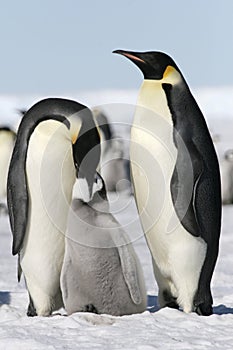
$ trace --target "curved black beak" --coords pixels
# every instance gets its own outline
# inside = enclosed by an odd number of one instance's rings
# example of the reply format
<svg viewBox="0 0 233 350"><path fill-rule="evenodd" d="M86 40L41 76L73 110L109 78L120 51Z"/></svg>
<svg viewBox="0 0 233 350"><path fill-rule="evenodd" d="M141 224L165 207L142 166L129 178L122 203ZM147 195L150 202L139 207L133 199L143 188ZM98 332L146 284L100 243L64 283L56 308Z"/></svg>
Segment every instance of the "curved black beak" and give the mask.
<svg viewBox="0 0 233 350"><path fill-rule="evenodd" d="M131 51L127 51L119 49L118 50L114 50L113 53L119 54L124 56L132 61L137 65L139 64L137 63L144 63L144 64L146 63L142 56L143 56L143 53L135 52Z"/></svg>
<svg viewBox="0 0 233 350"><path fill-rule="evenodd" d="M145 74L148 69L148 65L144 58L144 53L140 52L127 51L123 50L114 50L113 53L119 54L126 57L127 58L131 61L140 69L144 76L144 77L147 75Z"/></svg>

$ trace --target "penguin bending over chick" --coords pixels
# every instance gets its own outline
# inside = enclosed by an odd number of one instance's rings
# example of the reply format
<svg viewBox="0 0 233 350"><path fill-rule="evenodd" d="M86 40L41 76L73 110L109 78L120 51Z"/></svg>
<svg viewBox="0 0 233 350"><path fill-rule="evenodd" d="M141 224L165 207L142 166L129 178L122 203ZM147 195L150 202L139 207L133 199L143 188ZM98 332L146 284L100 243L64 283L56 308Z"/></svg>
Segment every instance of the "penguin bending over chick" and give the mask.
<svg viewBox="0 0 233 350"><path fill-rule="evenodd" d="M7 188L8 205L11 228L13 235L13 245L12 252L19 255L19 279L22 271L24 275L30 300L27 315L32 316L38 315L47 316L63 305L60 287L60 276L64 254L65 244L65 235L69 208L72 198L72 189L77 175L86 181L91 199L95 173L100 158L99 135L91 112L86 106L71 100L56 98L50 98L38 102L27 111L21 120L10 164Z"/></svg>

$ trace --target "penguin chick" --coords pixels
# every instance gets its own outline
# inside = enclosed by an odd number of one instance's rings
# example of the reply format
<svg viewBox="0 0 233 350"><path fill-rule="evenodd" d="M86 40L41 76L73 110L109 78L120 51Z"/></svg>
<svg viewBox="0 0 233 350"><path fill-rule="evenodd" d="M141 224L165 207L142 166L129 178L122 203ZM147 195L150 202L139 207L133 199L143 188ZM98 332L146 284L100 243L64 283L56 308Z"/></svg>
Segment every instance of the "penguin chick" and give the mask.
<svg viewBox="0 0 233 350"><path fill-rule="evenodd" d="M147 299L144 279L142 270L137 256L127 234L109 211L109 207L104 182L99 176L97 182L102 182L102 188L97 191L90 202L86 203L78 199L73 200L72 207L69 217L69 224L66 239L65 255L61 275L61 287L65 308L68 314L81 311L85 311L109 314L117 316L143 312L146 308Z"/></svg>

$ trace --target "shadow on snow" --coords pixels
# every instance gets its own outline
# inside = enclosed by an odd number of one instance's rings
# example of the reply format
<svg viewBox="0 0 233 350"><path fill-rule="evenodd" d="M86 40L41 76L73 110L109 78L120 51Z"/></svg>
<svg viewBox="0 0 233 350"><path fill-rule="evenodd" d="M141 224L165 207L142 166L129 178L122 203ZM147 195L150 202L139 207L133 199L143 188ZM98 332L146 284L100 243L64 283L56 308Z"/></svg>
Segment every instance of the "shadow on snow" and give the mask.
<svg viewBox="0 0 233 350"><path fill-rule="evenodd" d="M158 301L158 297L154 295L147 295L147 311L154 313L158 311L159 311ZM233 314L233 308L225 306L226 305L221 304L220 305L214 306L213 309L213 314L221 315L232 314Z"/></svg>
<svg viewBox="0 0 233 350"><path fill-rule="evenodd" d="M9 305L11 300L10 294L11 293L7 291L1 292L0 290L0 306L4 304L5 304Z"/></svg>
<svg viewBox="0 0 233 350"><path fill-rule="evenodd" d="M159 310L158 301L158 297L154 295L147 295L147 311L151 312L152 313L157 312Z"/></svg>
<svg viewBox="0 0 233 350"><path fill-rule="evenodd" d="M220 305L213 307L213 313L219 315L229 314L233 314L233 308L225 306L226 305L221 304Z"/></svg>

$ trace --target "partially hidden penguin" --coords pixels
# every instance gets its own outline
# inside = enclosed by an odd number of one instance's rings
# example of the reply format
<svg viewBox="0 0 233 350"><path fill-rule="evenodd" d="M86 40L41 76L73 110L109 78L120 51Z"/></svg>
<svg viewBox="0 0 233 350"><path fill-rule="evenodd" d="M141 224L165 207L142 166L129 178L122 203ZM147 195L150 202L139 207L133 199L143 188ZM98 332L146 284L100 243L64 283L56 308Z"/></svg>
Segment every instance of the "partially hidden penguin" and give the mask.
<svg viewBox="0 0 233 350"><path fill-rule="evenodd" d="M65 254L61 276L61 286L64 304L66 310L69 315L75 312L92 312L100 314L109 314L117 316L144 312L147 304L147 298L143 272L138 258L134 250L132 243L123 228L109 211L109 206L106 193L105 185L103 179L97 174L97 190L92 199L88 204L79 199L74 199L70 213L66 239Z"/></svg>
<svg viewBox="0 0 233 350"><path fill-rule="evenodd" d="M131 186L129 174L129 161L127 157L125 149L126 145L122 137L117 137L114 133L114 123L110 122L104 112L97 108L92 110L99 129L101 141L101 155L100 159L99 172L104 179L107 191L119 191L127 189L130 189Z"/></svg>
<svg viewBox="0 0 233 350"><path fill-rule="evenodd" d="M27 313L28 316L48 316L63 305L60 287L60 276L64 254L65 244L65 234L69 208L72 198L72 191L76 176L86 182L90 199L92 194L95 173L100 158L99 135L91 112L86 106L71 100L56 98L50 98L38 102L25 113L20 124L10 164L7 188L7 197L11 228L13 235L13 255L19 254L18 279L23 271L30 300Z"/></svg>
<svg viewBox="0 0 233 350"><path fill-rule="evenodd" d="M151 252L155 277L159 288L159 303L161 307L181 308L187 313L194 311L200 315L209 315L213 313L212 306L213 302L210 285L218 254L221 223L221 191L219 167L215 149L204 118L180 70L172 58L163 52L133 52L116 49L115 53L125 56L139 68L145 77L139 93L131 134L130 161L136 201L142 225L149 248Z"/></svg>
<svg viewBox="0 0 233 350"><path fill-rule="evenodd" d="M9 166L12 153L14 146L16 135L15 131L9 126L1 125L0 128L0 211L4 213L7 213L6 199L7 195L7 179Z"/></svg>

